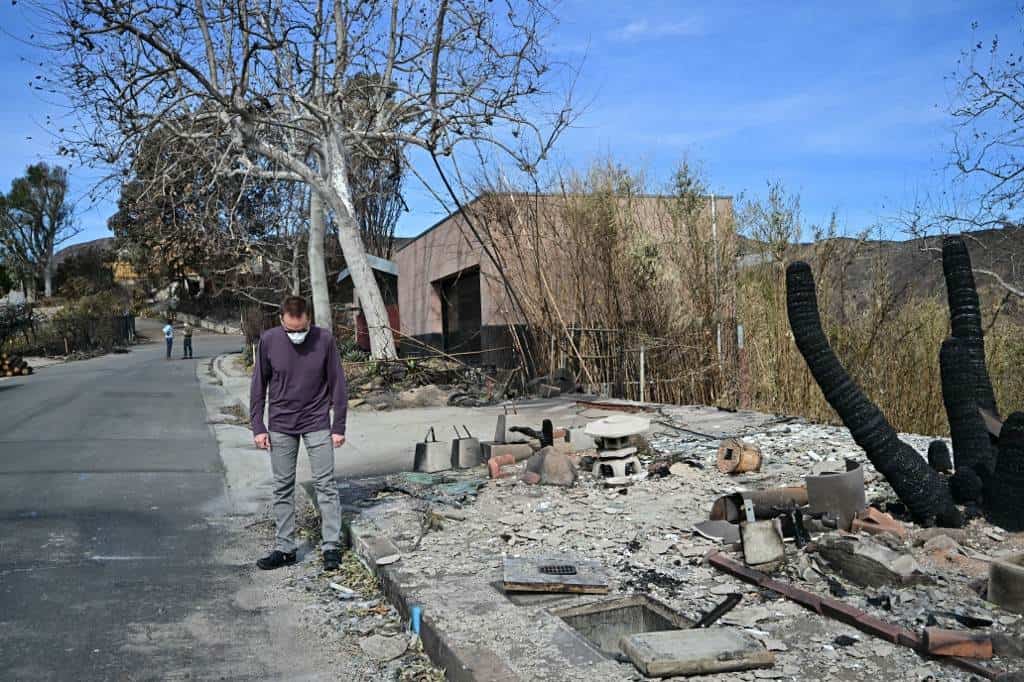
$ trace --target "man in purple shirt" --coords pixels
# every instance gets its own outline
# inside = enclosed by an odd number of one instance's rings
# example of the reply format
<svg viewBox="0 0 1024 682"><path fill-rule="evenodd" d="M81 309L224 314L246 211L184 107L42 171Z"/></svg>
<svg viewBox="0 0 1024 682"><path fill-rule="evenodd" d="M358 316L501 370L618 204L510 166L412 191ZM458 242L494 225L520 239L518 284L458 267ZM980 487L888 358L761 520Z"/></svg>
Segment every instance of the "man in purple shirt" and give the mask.
<svg viewBox="0 0 1024 682"><path fill-rule="evenodd" d="M305 299L290 295L281 305L281 325L262 333L251 384L250 417L256 446L270 451L274 483L273 511L277 530L274 551L257 561L258 568L269 570L296 562L294 491L299 437L303 439L309 456L322 523L322 551L325 571L339 569L341 517L339 495L334 480L334 449L344 445L347 413L347 386L337 349L330 331L311 325ZM268 403L268 424L264 423L264 407ZM333 407L333 425L330 412Z"/></svg>

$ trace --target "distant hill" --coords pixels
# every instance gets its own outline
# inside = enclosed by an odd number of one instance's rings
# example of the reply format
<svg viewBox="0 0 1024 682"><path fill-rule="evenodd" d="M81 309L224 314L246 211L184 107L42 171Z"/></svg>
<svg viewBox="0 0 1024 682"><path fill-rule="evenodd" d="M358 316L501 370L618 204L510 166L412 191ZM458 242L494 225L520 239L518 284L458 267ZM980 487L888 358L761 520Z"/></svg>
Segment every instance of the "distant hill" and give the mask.
<svg viewBox="0 0 1024 682"><path fill-rule="evenodd" d="M844 283L846 295L857 306L866 305L880 269L886 273L888 284L898 301L924 297L941 297L943 301L946 294L941 261L942 236L901 241L883 240L858 241L843 237L826 241L848 260ZM994 278L976 272L980 269L993 271L1010 284L1024 285L1024 227L1008 227L964 234L976 273L976 280L983 307L996 304L1006 296L1006 292ZM800 244L790 247L786 255L787 261L802 260L814 262L816 253L822 252L822 244ZM742 239L740 267L754 267L759 261L760 245L754 240ZM1015 301L1011 309L1024 310L1021 301Z"/></svg>
<svg viewBox="0 0 1024 682"><path fill-rule="evenodd" d="M55 266L59 266L66 258L86 252L94 249L102 251L113 251L115 247L115 238L111 237L106 237L67 246L54 254L54 262Z"/></svg>

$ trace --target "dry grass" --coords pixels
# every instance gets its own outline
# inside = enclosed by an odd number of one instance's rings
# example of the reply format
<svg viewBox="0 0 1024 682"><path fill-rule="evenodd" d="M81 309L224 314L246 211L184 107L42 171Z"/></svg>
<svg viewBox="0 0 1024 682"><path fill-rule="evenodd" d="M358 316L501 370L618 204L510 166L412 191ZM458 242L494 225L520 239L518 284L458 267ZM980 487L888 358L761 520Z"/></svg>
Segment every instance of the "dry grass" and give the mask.
<svg viewBox="0 0 1024 682"><path fill-rule="evenodd" d="M941 343L949 334L949 318L943 290L935 293L931 298L905 298L892 291L880 257L873 269L866 304L855 305L847 294L846 270L855 257L864 257L867 243L862 240L838 241L832 231L816 234L816 241L800 251L814 268L823 327L844 367L899 431L948 436L948 424L942 400L938 356ZM774 261L743 273L738 286L739 317L744 323L746 367L741 369L741 383L746 405L759 410L804 416L817 421L837 422L837 417L822 395L793 342L786 315L784 262ZM1020 326L996 304L983 302L986 348L991 378L1001 405L1007 408L1024 404L1024 386L1020 370L1024 346Z"/></svg>
<svg viewBox="0 0 1024 682"><path fill-rule="evenodd" d="M747 238L745 254L761 264L732 270L740 249L731 212L718 214L713 237L704 184L684 165L663 197L649 197L639 176L603 163L584 176L574 176L561 182L555 198L496 193L485 221L493 241L509 245L504 267L514 288L520 293L535 343L532 351L539 371L569 366L583 384L611 386L613 395L639 399L639 347L646 347L646 400L659 402L744 407L832 422L837 420L810 374L791 337L785 305L785 266L796 254L814 267L824 329L842 363L898 430L946 435L948 426L941 396L937 353L950 328L944 290L924 299L893 291L883 256L864 235L838 240L836 224L810 229L810 245L794 246L803 240L799 199L775 184L764 202L748 202L737 211L736 221ZM983 299L988 359L993 386L1004 412L1024 404L1024 342L1020 326L993 301ZM870 261L868 281L847 276L855 259ZM743 327L744 351L737 349L737 323Z"/></svg>
<svg viewBox="0 0 1024 682"><path fill-rule="evenodd" d="M595 390L610 387L613 393L639 397L639 348L646 348L646 396L650 401L718 403L728 389L716 342L719 326L724 330L733 325L734 293L726 269L718 266L733 262L737 247L729 200L712 202L698 175L684 165L666 190L653 196L641 176L609 163L595 165L588 174L563 177L550 192L539 195L496 191L482 204L479 225L487 228L489 240L496 245L512 289L517 292L534 341L530 350L534 367L543 372L565 365L571 368L585 385ZM730 352L725 334L722 358Z"/></svg>

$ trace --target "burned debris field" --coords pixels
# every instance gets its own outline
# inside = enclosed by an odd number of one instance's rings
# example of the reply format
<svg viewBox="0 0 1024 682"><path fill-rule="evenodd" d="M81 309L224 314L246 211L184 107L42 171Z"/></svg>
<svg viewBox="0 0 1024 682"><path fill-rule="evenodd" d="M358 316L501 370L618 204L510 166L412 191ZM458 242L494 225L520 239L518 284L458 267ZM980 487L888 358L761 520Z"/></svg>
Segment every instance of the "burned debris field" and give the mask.
<svg viewBox="0 0 1024 682"><path fill-rule="evenodd" d="M385 477L361 491L360 512L351 522L352 548L375 571L400 611L414 603L422 612L426 650L433 660L522 679L656 679L699 676L716 680L1016 679L1024 656L1024 523L1019 486L1023 416L998 410L988 376L979 302L965 242L955 236L944 241L942 265L949 294L950 337L934 351L940 360L950 439L899 433L847 373L822 330L812 268L796 261L786 271L788 317L796 346L843 426L751 411L566 396L543 400L537 413L499 408L494 440L428 438L418 446L413 472Z"/></svg>

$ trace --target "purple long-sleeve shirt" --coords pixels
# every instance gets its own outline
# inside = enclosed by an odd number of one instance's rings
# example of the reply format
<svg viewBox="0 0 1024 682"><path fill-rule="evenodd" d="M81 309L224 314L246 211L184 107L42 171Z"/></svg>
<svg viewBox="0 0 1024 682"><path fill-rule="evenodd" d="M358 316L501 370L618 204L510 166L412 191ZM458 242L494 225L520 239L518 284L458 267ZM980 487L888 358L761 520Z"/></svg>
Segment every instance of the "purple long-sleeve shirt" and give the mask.
<svg viewBox="0 0 1024 682"><path fill-rule="evenodd" d="M263 419L265 402L269 401L269 429L276 432L294 435L329 429L334 434L345 435L347 411L347 386L339 355L332 335L324 329L313 326L302 344L293 344L281 326L266 331L262 334L251 383L250 404L250 418L253 432L256 436L269 430ZM330 413L333 406L334 420L332 427Z"/></svg>

